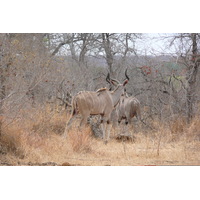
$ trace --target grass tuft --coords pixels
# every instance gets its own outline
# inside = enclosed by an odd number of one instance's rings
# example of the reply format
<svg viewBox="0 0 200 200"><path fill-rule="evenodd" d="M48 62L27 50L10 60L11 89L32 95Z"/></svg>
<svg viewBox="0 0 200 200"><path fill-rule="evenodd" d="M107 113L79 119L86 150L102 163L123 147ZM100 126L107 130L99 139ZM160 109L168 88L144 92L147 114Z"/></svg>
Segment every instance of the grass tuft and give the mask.
<svg viewBox="0 0 200 200"><path fill-rule="evenodd" d="M92 132L90 128L91 127L86 127L85 129L81 130L78 129L80 128L72 128L74 129L70 131L68 135L71 146L74 152L84 153L88 153L92 151L91 145L93 140L91 136L92 136Z"/></svg>

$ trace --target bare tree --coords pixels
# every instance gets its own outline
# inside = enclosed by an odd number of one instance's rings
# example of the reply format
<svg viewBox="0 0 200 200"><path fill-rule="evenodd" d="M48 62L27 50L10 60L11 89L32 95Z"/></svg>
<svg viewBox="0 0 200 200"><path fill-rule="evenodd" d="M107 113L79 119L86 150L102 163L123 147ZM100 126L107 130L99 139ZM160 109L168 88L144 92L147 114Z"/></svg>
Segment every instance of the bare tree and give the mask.
<svg viewBox="0 0 200 200"><path fill-rule="evenodd" d="M121 34L113 33L103 33L101 34L102 40L102 45L101 43L102 48L100 49L103 49L105 53L105 59L107 63L109 72L110 72L113 77L117 77L116 71L118 71L118 74L122 74L121 72L122 68L127 67L126 64L126 59L128 54L131 55L131 54L136 55L135 40L139 38L140 38L141 34L137 33L125 33ZM121 62L118 61L121 60Z"/></svg>
<svg viewBox="0 0 200 200"><path fill-rule="evenodd" d="M5 48L5 47L8 42L8 36L5 34L1 34L0 37L0 135L1 137L2 130L2 126L3 110L3 102L6 96L6 90L5 86L6 78L6 71L8 70L9 64L8 60L6 57L7 52Z"/></svg>
<svg viewBox="0 0 200 200"><path fill-rule="evenodd" d="M179 47L179 55L181 55L177 62L179 62L185 65L187 70L186 79L186 84L185 82L184 86L186 89L186 97L187 115L187 119L188 123L191 121L195 114L194 107L197 100L196 90L197 88L196 87L198 71L200 63L199 56L199 49L198 45L200 44L200 34L196 33L181 33L183 34L178 34L174 36L172 42L171 40L171 45L178 41Z"/></svg>

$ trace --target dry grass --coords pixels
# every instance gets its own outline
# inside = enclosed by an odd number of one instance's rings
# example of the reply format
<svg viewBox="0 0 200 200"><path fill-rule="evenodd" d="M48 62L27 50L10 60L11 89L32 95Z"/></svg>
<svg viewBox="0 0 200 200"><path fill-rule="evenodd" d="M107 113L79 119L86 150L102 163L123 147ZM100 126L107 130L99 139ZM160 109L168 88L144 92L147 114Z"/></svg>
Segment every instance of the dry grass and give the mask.
<svg viewBox="0 0 200 200"><path fill-rule="evenodd" d="M75 126L69 133L68 135L69 141L74 152L79 152L79 153L83 152L84 153L88 153L92 151L92 147L91 149L93 139L92 136L91 138L92 134L90 127L86 127L84 130L84 134L79 128L75 128Z"/></svg>
<svg viewBox="0 0 200 200"><path fill-rule="evenodd" d="M137 133L134 133L135 137L134 142L122 142L117 141L112 138L106 146L101 139L93 136L89 127L79 130L76 121L68 134L67 140L63 138L62 134L64 130L67 117L64 113L53 113L48 110L42 111L31 111L32 115L28 118L19 120L9 125L3 127L3 133L0 139L0 161L2 165L6 163L12 165L25 165L30 164L35 165L43 163L53 163L57 165L113 165L111 166L118 165L122 166L133 165L199 165L200 163L199 156L200 158L200 121L198 118L194 119L190 126L187 126L184 120L180 118L173 121L169 124L164 124L155 120L152 125L155 129L152 131L140 129Z"/></svg>

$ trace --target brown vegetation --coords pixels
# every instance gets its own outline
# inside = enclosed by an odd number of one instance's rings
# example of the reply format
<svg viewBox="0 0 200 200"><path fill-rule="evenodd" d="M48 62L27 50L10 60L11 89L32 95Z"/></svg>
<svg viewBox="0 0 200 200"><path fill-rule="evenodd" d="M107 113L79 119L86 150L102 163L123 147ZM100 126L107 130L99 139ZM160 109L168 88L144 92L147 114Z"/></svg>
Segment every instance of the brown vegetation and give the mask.
<svg viewBox="0 0 200 200"><path fill-rule="evenodd" d="M90 127L83 129L77 128L78 122L75 122L66 140L62 136L67 118L66 113L51 112L48 108L42 110L36 109L31 111L33 117L27 118L22 118L6 127L6 119L2 131L2 135L0 141L0 159L1 165L61 165L65 166L76 165L112 165L118 165L122 166L133 165L200 165L199 157L200 143L200 137L199 132L200 126L200 122L198 118L194 119L188 126L183 118L178 118L171 122L169 126L157 121L152 121L153 130L149 130L143 127L137 127L134 133L134 141L119 140L115 140L113 136L106 146L101 139L93 136Z"/></svg>
<svg viewBox="0 0 200 200"><path fill-rule="evenodd" d="M151 55L145 53L148 49L133 45L144 39L144 34L122 33L27 33L0 33L0 40L0 161L1 165L194 165L199 164L199 144L200 140L199 127L200 90L198 90L200 84L199 71L200 62L199 55L200 33L181 33L159 36L159 40L163 42L163 50L169 49L173 46L176 52L159 52L151 50ZM120 137L116 137L115 130L111 131L112 137L108 145L104 145L96 122L91 122L91 128L77 129L78 122L74 122L73 127L69 133L67 139L63 138L64 128L66 124L72 97L81 91L95 91L103 87L114 89L106 83L107 70L115 80L123 80L127 66L130 79L126 87L126 91L129 96L136 97L141 103L142 122L147 126L138 125L127 132L120 128ZM95 136L91 133L97 130ZM61 111L64 106L66 111Z"/></svg>

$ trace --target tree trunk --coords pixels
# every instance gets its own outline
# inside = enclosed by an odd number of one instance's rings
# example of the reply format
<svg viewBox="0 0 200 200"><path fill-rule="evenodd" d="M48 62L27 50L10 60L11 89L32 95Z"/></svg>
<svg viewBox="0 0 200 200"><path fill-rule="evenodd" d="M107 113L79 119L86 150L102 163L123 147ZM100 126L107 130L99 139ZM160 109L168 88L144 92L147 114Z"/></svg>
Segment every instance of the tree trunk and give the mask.
<svg viewBox="0 0 200 200"><path fill-rule="evenodd" d="M188 70L186 78L188 85L186 92L186 96L187 112L187 121L189 124L194 116L194 110L193 106L195 101L195 89L196 79L198 70L199 62L198 64L196 57L197 59L197 33L193 33L191 34L192 44L192 58L190 66L189 65Z"/></svg>
<svg viewBox="0 0 200 200"><path fill-rule="evenodd" d="M0 62L1 60L0 65L0 137L2 133L2 126L3 110L3 100L5 97L5 75L4 70L5 72L5 67L3 63L4 63L3 60L3 56L4 56L3 52L3 48L2 46L4 37L6 37L5 35L1 35L2 37L0 38L1 40L0 42L2 43L0 47Z"/></svg>
<svg viewBox="0 0 200 200"><path fill-rule="evenodd" d="M5 97L5 79L3 71L2 67L1 69L2 66L0 66L0 137L2 134L2 127L3 111L3 100Z"/></svg>
<svg viewBox="0 0 200 200"><path fill-rule="evenodd" d="M3 79L4 79L0 74L0 137L2 134L2 126L3 112L3 100L5 97L5 88Z"/></svg>
<svg viewBox="0 0 200 200"><path fill-rule="evenodd" d="M108 65L108 69L110 73L111 77L114 77L113 66L112 68L113 64L113 56L111 46L110 40L110 36L109 33L102 33L103 45L106 55L106 61Z"/></svg>

